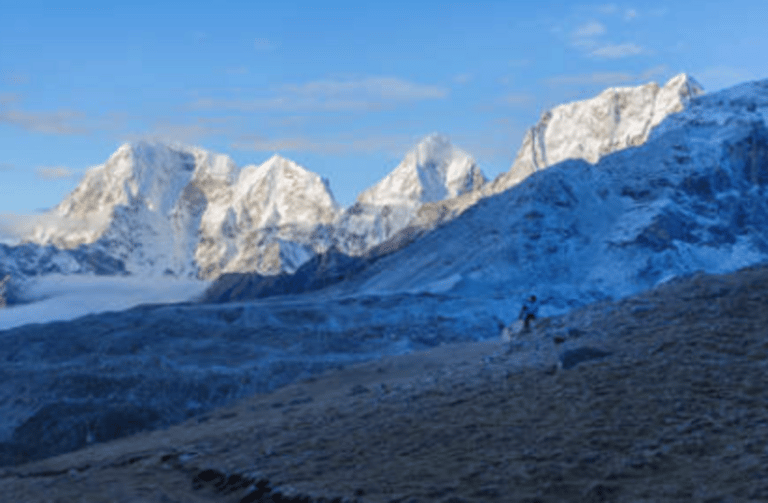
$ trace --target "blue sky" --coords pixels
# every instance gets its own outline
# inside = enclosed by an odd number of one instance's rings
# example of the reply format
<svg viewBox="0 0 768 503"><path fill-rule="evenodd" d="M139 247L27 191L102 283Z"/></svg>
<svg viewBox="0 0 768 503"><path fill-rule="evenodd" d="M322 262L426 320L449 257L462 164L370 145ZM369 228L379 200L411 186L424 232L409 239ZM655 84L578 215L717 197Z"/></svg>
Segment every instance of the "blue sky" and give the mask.
<svg viewBox="0 0 768 503"><path fill-rule="evenodd" d="M509 169L524 133L545 109L564 102L591 97L607 87L665 80L685 70L710 92L743 81L768 77L767 1L622 3L524 2L381 2L371 5L345 1L307 2L162 2L75 2L6 2L0 22L0 215L31 214L57 204L78 182L85 170L106 160L121 143L144 138L180 141L230 155L240 165L260 163L277 152L330 179L332 191L342 205L351 204L357 194L387 174L420 138L432 132L443 133L476 158L489 179Z"/></svg>

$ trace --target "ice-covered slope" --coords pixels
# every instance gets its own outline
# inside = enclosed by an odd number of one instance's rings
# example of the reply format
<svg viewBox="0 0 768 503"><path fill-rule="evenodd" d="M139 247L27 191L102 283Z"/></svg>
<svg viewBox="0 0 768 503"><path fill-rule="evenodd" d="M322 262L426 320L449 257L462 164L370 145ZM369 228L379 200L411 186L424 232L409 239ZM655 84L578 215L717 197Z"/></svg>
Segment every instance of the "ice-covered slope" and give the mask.
<svg viewBox="0 0 768 503"><path fill-rule="evenodd" d="M482 200L459 217L398 252L379 260L357 281L344 287L349 291L375 292L413 290L434 290L519 296L536 290L552 310L561 310L570 305L608 296L622 296L670 278L697 270L723 272L768 259L768 132L764 118L768 115L768 81L761 81L692 99L686 110L665 120L644 145L605 156L594 165L582 160L566 161L535 174L504 192Z"/></svg>
<svg viewBox="0 0 768 503"><path fill-rule="evenodd" d="M137 274L212 277L223 271L244 268L265 273L293 270L316 252L328 248L326 233L321 227L334 219L338 209L326 181L286 159L275 156L260 166L248 166L240 170L229 157L200 149L139 142L121 146L106 163L89 171L75 190L36 228L28 239L32 243L68 248L83 246L103 253L123 263L127 272Z"/></svg>
<svg viewBox="0 0 768 503"><path fill-rule="evenodd" d="M446 137L436 134L432 134L423 139L415 148L408 152L402 162L382 180L359 195L355 204L340 215L336 223L336 245L340 250L353 255L358 255L385 241L409 224L423 205L452 198L478 189L487 181L474 159L465 152L453 146Z"/></svg>

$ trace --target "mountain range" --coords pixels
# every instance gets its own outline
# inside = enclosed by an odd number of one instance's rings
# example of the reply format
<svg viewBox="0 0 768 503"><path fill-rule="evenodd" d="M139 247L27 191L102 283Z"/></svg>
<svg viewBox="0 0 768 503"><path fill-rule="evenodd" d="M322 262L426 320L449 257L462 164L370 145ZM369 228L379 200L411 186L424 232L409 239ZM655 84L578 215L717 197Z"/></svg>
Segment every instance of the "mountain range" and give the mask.
<svg viewBox="0 0 768 503"><path fill-rule="evenodd" d="M760 81L690 99L684 110L669 116L647 135L647 139L640 145L602 156L595 164L579 159L570 159L531 174L512 188L481 200L457 217L393 254L381 258L350 281L337 286L338 291L377 294L406 291L439 291L470 297L492 293L520 298L534 290L545 303L544 312L556 313L597 300L622 297L697 271L723 273L768 260L768 205L765 191L768 186L768 82Z"/></svg>
<svg viewBox="0 0 768 503"><path fill-rule="evenodd" d="M228 273L255 273L265 277L294 272L318 254L334 250L353 257L393 250L456 216L480 200L514 186L534 172L568 158L583 158L592 163L607 153L643 143L651 129L666 116L682 109L691 97L701 93L701 87L690 77L681 73L662 87L652 83L637 87L608 89L593 99L562 105L546 113L526 136L511 169L489 184L472 156L452 145L446 137L436 134L424 138L387 177L360 194L352 206L342 209L333 197L328 181L277 154L262 164L238 168L229 157L194 147L141 142L122 145L105 163L88 171L76 189L39 221L19 246L0 245L0 273L11 275L16 285L39 274L122 274L200 278L211 280Z"/></svg>

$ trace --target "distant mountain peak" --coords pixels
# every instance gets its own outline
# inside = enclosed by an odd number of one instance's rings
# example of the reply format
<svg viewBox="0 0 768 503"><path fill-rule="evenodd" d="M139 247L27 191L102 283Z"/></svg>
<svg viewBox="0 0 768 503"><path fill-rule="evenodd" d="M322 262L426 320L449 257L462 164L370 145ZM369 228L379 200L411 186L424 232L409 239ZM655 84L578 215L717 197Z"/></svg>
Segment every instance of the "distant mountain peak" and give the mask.
<svg viewBox="0 0 768 503"><path fill-rule="evenodd" d="M306 171L306 169L301 166L297 163L279 154L275 153L266 161L261 165L267 168L275 168L292 167L296 167Z"/></svg>
<svg viewBox="0 0 768 503"><path fill-rule="evenodd" d="M648 138L652 130L668 116L684 109L691 99L703 93L703 87L693 78L684 72L673 77L662 87L654 82L632 87L612 87L589 99L559 105L545 112L537 124L530 128L510 170L499 177L486 187L485 193L498 193L515 185L535 172L568 159L583 159L594 164L602 157L613 152L644 143Z"/></svg>
<svg viewBox="0 0 768 503"><path fill-rule="evenodd" d="M378 205L415 206L448 198L476 189L485 182L485 178L475 161L469 154L453 146L447 137L433 132L424 138L406 154L403 160L394 170L378 183L360 194L357 201L364 204Z"/></svg>
<svg viewBox="0 0 768 503"><path fill-rule="evenodd" d="M704 88L696 79L687 73L683 72L671 78L664 86L666 88L672 88L685 89L689 96L696 96L704 93Z"/></svg>

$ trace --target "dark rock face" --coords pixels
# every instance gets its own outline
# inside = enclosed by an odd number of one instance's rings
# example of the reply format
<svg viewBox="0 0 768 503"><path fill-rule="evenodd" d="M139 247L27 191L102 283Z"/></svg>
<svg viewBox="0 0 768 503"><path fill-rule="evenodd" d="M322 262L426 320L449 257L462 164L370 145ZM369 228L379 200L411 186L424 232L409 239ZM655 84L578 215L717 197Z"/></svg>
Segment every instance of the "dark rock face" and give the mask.
<svg viewBox="0 0 768 503"><path fill-rule="evenodd" d="M255 273L226 273L216 280L199 301L203 303L218 303L261 298L279 295L294 294L318 290L345 280L360 272L377 259L373 257L355 257L344 254L335 249L331 249L327 252L316 256L302 266L294 274L283 274L275 276L265 276Z"/></svg>
<svg viewBox="0 0 768 503"><path fill-rule="evenodd" d="M6 271L0 266L0 308L21 304L25 302L23 295L24 288L22 283L16 275Z"/></svg>
<svg viewBox="0 0 768 503"><path fill-rule="evenodd" d="M8 283L10 280L10 275L5 275L4 277L0 277L0 308L4 307L8 304L7 295L7 291Z"/></svg>
<svg viewBox="0 0 768 503"><path fill-rule="evenodd" d="M59 273L63 274L76 273L93 273L99 275L123 275L127 273L123 262L111 256L103 250L96 247L87 247L82 245L74 249L61 249L52 245L42 246L31 243L25 243L15 246L0 244L0 258L5 263L0 270L5 269L9 272L13 271L21 275L32 277L45 274Z"/></svg>

